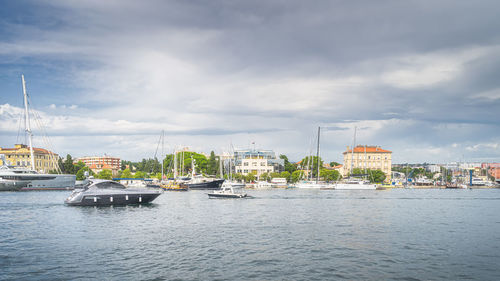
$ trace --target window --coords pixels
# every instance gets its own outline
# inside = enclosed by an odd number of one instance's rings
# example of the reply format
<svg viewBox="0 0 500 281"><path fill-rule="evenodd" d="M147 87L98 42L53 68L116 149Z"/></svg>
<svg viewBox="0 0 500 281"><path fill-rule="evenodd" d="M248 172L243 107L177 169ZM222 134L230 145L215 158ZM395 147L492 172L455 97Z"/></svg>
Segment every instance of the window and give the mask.
<svg viewBox="0 0 500 281"><path fill-rule="evenodd" d="M257 162L253 162L252 164L253 166L257 166Z"/></svg>
<svg viewBox="0 0 500 281"><path fill-rule="evenodd" d="M244 166L248 166L249 163L248 162L244 162L243 164Z"/></svg>
<svg viewBox="0 0 500 281"><path fill-rule="evenodd" d="M260 166L266 166L266 163L264 162L259 163L262 165Z"/></svg>

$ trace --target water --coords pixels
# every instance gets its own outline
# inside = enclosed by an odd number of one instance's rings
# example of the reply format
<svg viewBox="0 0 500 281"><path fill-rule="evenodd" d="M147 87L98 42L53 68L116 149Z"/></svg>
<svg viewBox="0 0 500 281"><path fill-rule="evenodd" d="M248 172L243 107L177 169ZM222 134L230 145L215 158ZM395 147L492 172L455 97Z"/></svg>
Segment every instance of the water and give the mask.
<svg viewBox="0 0 500 281"><path fill-rule="evenodd" d="M211 199L202 191L164 193L149 206L103 207L69 207L61 203L70 192L0 192L0 280L84 280L88 279L109 280L326 280L331 279L396 280L500 280L500 190L399 190L380 191L345 191L289 190L249 191L256 199Z"/></svg>

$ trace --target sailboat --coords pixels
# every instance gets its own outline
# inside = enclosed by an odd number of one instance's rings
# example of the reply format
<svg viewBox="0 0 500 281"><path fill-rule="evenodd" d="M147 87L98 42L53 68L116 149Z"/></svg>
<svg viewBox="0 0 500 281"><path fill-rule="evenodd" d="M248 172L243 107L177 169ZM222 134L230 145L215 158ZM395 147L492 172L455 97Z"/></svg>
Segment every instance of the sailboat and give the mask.
<svg viewBox="0 0 500 281"><path fill-rule="evenodd" d="M371 184L368 180L350 177L345 180L345 181L338 183L335 185L335 189L340 190L374 190L377 188L375 184ZM356 128L355 126L353 142L353 146L351 149L351 162L350 173L352 174L353 170L354 156L354 152L356 145ZM365 148L365 162L366 160L366 146ZM366 169L366 164L365 167Z"/></svg>
<svg viewBox="0 0 500 281"><path fill-rule="evenodd" d="M320 137L321 127L318 127L317 149L316 153L317 155L317 171L316 180L314 181L311 180L307 181L302 181L296 184L297 189L298 188L307 189L315 189L330 188L332 187L328 184L319 182L320 162L319 158L320 152ZM312 156L311 159L312 160Z"/></svg>
<svg viewBox="0 0 500 281"><path fill-rule="evenodd" d="M4 161L2 169L0 169L0 180L13 180L27 183L21 190L60 190L73 189L75 185L76 175L66 174L46 174L38 173L35 168L34 153L32 142L32 138L33 136L30 125L30 119L28 99L25 82L24 75L22 75L22 80L25 114L25 130L28 137L31 164L30 169L26 168L19 168L10 166Z"/></svg>

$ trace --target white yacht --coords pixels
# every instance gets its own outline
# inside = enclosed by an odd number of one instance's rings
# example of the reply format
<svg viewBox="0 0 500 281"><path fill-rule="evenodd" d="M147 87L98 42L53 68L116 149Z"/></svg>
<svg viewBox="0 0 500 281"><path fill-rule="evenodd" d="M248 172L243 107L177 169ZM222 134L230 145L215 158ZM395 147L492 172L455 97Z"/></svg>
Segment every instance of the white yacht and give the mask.
<svg viewBox="0 0 500 281"><path fill-rule="evenodd" d="M257 189L269 189L274 187L274 184L270 183L266 181L257 181L254 186L256 190Z"/></svg>
<svg viewBox="0 0 500 281"><path fill-rule="evenodd" d="M20 187L10 190L60 190L73 189L76 181L76 175L44 174L40 174L33 170L22 168L16 168L6 165L5 157L2 158L4 164L0 168L0 182L5 183L11 181L10 185ZM12 184L13 181L16 184Z"/></svg>
<svg viewBox="0 0 500 281"><path fill-rule="evenodd" d="M26 87L24 77L22 74L22 81L24 101L25 117L25 130L28 137L31 163L30 168L15 168L8 165L5 155L2 155L2 162L3 164L0 170L0 179L7 180L12 180L22 182L26 182L26 186L22 187L21 190L49 190L70 189L74 188L76 180L76 175L66 174L42 174L37 172L35 168L34 155L34 151L32 143L32 133L30 125L30 117L28 107L28 96L26 92Z"/></svg>
<svg viewBox="0 0 500 281"><path fill-rule="evenodd" d="M208 193L209 198L244 198L248 196L246 193L241 192L237 192L231 187L225 187L223 186L220 190L216 190L210 193Z"/></svg>
<svg viewBox="0 0 500 281"><path fill-rule="evenodd" d="M377 189L376 184L371 184L370 182L366 180L358 179L350 178L352 179L347 179L346 181L335 184L335 189L340 190L373 190Z"/></svg>
<svg viewBox="0 0 500 281"><path fill-rule="evenodd" d="M329 188L333 187L329 184L320 182L312 181L302 181L297 183L294 185L298 188L307 189L316 189Z"/></svg>

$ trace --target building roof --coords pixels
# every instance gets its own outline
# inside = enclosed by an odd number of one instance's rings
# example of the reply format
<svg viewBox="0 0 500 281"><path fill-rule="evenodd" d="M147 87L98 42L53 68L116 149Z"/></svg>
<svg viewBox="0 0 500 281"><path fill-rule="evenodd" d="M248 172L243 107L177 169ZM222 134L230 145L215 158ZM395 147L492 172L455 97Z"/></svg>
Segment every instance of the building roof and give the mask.
<svg viewBox="0 0 500 281"><path fill-rule="evenodd" d="M25 146L21 146L23 147L9 148L0 148L0 151L15 151L23 149L28 149L29 151L29 147ZM49 151L43 148L39 148L33 147L34 152L36 152L46 154L54 154L55 156L55 153Z"/></svg>
<svg viewBox="0 0 500 281"><path fill-rule="evenodd" d="M378 146L363 146L359 145L354 148L354 153L392 153L392 151L387 150L383 149ZM343 152L343 154L350 153L352 153L352 150L348 148L347 151Z"/></svg>

